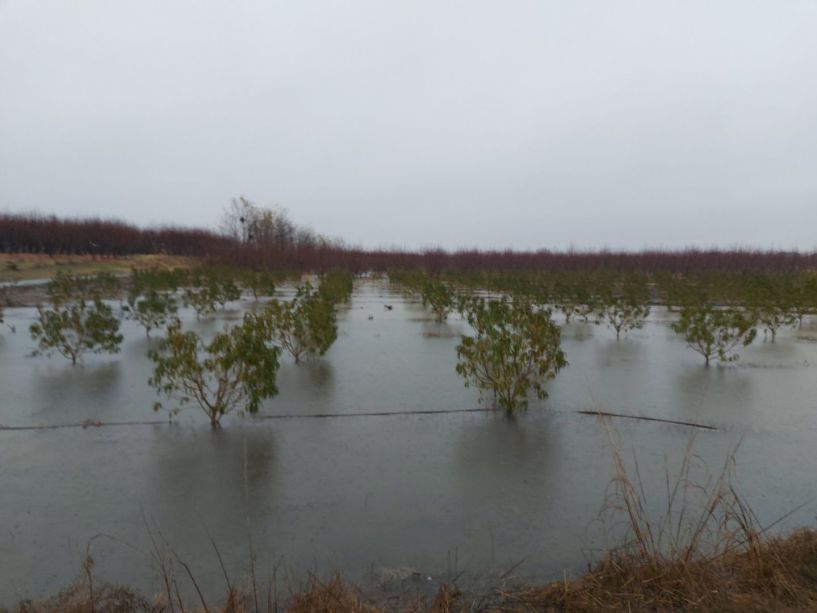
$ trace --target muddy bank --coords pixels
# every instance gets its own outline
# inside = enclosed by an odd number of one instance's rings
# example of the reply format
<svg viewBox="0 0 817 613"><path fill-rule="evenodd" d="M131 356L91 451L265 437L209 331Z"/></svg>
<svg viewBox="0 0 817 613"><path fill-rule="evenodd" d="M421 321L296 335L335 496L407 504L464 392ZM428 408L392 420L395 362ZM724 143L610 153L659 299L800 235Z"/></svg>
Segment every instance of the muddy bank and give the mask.
<svg viewBox="0 0 817 613"><path fill-rule="evenodd" d="M368 586L354 584L337 575L321 578L313 574L303 583L279 582L277 577L252 576L237 581L224 569L224 595L217 603L207 599L195 583L195 577L186 566L174 572L168 563L158 569L164 579L165 591L149 597L127 587L94 582L92 558L86 558L79 581L48 600L21 603L14 609L19 613L43 613L100 611L154 613L161 611L212 611L241 613L251 611L395 613L404 612L459 613L479 611L490 612L574 611L578 612L613 611L813 611L817 606L817 533L807 529L782 538L764 540L725 555L688 561L645 558L611 552L606 559L582 576L538 585L516 585L505 575L479 585L460 585L456 576L440 581L416 573ZM179 591L188 583L193 584L193 595L185 600Z"/></svg>

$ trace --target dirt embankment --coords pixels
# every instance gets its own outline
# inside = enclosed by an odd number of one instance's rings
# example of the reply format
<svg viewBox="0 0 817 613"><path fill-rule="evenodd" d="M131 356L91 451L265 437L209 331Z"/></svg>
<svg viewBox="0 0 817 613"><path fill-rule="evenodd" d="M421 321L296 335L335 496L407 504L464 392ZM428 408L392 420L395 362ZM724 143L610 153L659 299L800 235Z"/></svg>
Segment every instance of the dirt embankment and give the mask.
<svg viewBox="0 0 817 613"><path fill-rule="evenodd" d="M85 564L82 579L53 598L43 601L22 603L14 609L19 613L84 613L88 611L135 612L204 611L242 613L255 611L388 613L409 612L456 613L475 612L594 612L598 611L657 612L801 612L817 610L817 531L800 531L784 538L774 538L748 545L745 549L706 559L664 562L611 555L582 577L527 587L505 588L498 585L477 591L466 591L453 584L443 584L435 594L422 596L388 593L376 589L371 593L338 577L322 580L314 576L302 587L291 586L286 594L274 593L260 578L254 592L249 581L231 585L221 603L207 602L203 596L183 605L181 596L169 586L176 586L177 578L166 574L167 593L147 598L125 587L101 584L92 579L92 560Z"/></svg>
<svg viewBox="0 0 817 613"><path fill-rule="evenodd" d="M133 268L192 268L200 263L199 258L163 255L140 255L124 257L68 256L50 256L42 254L0 254L0 300L3 306L12 307L36 306L47 300L46 287L45 282L60 272L71 274L89 275L105 272L121 276L127 276Z"/></svg>

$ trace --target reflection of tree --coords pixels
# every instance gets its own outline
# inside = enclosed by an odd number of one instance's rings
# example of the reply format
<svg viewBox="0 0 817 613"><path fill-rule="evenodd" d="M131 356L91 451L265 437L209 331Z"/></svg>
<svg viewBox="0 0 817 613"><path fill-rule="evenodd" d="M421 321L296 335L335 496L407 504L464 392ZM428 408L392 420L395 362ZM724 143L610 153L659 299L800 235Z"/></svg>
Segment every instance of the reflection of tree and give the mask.
<svg viewBox="0 0 817 613"><path fill-rule="evenodd" d="M593 324L581 321L573 321L568 325L562 326L561 331L562 339L579 340L584 340L593 336L594 325Z"/></svg>
<svg viewBox="0 0 817 613"><path fill-rule="evenodd" d="M537 479L541 476L541 470L548 469L553 451L553 436L547 427L548 417L532 419L526 415L508 417L497 414L488 416L480 424L464 428L458 442L458 455L460 466L477 475L480 479L494 477L504 482L514 483L513 471L532 471Z"/></svg>
<svg viewBox="0 0 817 613"><path fill-rule="evenodd" d="M701 368L694 367L682 369L675 378L674 389L670 397L676 408L670 416L671 418L708 423L738 423L752 419L752 406L757 403L751 401L754 394L753 380L749 373L733 368Z"/></svg>
<svg viewBox="0 0 817 613"><path fill-rule="evenodd" d="M54 407L64 413L67 407L79 407L83 412L82 418L96 417L100 412L108 412L110 402L117 402L120 398L120 388L122 377L121 363L118 361L97 365L86 365L80 368L63 368L43 370L33 379L35 396L47 407Z"/></svg>
<svg viewBox="0 0 817 613"><path fill-rule="evenodd" d="M595 353L598 365L602 367L635 362L644 352L644 344L630 339L625 339L620 342L613 340L597 344Z"/></svg>
<svg viewBox="0 0 817 613"><path fill-rule="evenodd" d="M441 322L431 321L423 321L422 326L422 332L423 336L433 338L459 338L463 333L461 326L452 325L446 321Z"/></svg>
<svg viewBox="0 0 817 613"><path fill-rule="evenodd" d="M279 369L277 376L277 383L280 393L270 406L283 407L287 406L298 407L297 412L305 412L307 406L308 399L318 399L331 398L335 391L335 368L330 360L314 360L302 362L298 365L291 362L284 362ZM321 406L321 413L331 406Z"/></svg>
<svg viewBox="0 0 817 613"><path fill-rule="evenodd" d="M149 494L159 498L155 501L162 517L187 518L206 521L209 526L227 522L236 522L248 512L254 516L268 499L276 481L274 434L270 428L259 426L247 427L236 427L213 430L171 428L157 436L151 454L156 481L160 487L150 489Z"/></svg>
<svg viewBox="0 0 817 613"><path fill-rule="evenodd" d="M189 563L208 598L222 595L224 589L218 561L209 537L214 541L231 576L248 573L248 538L252 540L259 568L266 567L273 554L271 550L277 543L269 536L281 527L271 520L276 514L271 508L278 497L278 478L274 430L259 424L244 427L232 423L229 428L220 429L181 427L162 427L150 432L147 438L147 475L133 481L143 488L131 494L134 506L138 505L145 518L160 531L181 558Z"/></svg>
<svg viewBox="0 0 817 613"><path fill-rule="evenodd" d="M456 444L456 460L452 469L451 482L457 493L456 506L463 511L470 524L468 542L462 544L474 555L482 556L490 563L502 563L513 557L520 558L528 555L542 546L542 539L548 539L546 527L567 509L566 497L561 490L579 487L570 477L571 468L563 465L561 443L551 430L551 416L533 416L529 413L511 418L498 415L488 415L471 425L464 424Z"/></svg>

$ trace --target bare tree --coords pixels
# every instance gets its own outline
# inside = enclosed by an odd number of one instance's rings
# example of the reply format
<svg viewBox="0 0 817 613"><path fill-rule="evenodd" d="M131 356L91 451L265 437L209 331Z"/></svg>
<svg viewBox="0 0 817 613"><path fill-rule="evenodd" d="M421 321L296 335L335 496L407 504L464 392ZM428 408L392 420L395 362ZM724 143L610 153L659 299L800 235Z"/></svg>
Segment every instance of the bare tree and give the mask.
<svg viewBox="0 0 817 613"><path fill-rule="evenodd" d="M227 236L245 243L251 243L259 246L283 249L315 246L327 242L309 228L299 226L292 222L286 209L276 205L272 207L260 207L245 197L232 198L225 209L220 226L221 232Z"/></svg>

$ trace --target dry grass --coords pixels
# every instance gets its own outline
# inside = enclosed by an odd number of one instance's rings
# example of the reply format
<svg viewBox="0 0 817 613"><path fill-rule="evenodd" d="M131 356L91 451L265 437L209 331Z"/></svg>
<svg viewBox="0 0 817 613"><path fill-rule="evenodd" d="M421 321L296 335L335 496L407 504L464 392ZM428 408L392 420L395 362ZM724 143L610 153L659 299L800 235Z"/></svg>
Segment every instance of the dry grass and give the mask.
<svg viewBox="0 0 817 613"><path fill-rule="evenodd" d="M556 611L699 611L708 612L817 611L817 531L803 530L786 537L771 538L753 547L686 563L679 560L645 561L642 557L613 553L582 577L514 591L491 590L483 595L463 594L453 585L443 586L434 599L383 603L366 596L360 589L336 576L325 582L313 578L284 605L262 602L256 610L252 596L232 594L220 606L170 606L165 599L148 600L124 587L96 586L90 591L87 578L50 600L38 603L20 603L17 613L81 613L100 612L123 613L168 613L174 611L225 613L248 613L256 611L285 611L293 613L381 613L396 612L463 613L472 611L511 612Z"/></svg>
<svg viewBox="0 0 817 613"><path fill-rule="evenodd" d="M200 262L199 258L158 254L149 254L124 257L93 256L87 255L59 256L50 257L44 254L0 254L0 282L52 278L59 271L74 274L93 274L98 272L127 273L133 268L192 268Z"/></svg>
<svg viewBox="0 0 817 613"><path fill-rule="evenodd" d="M646 562L639 557L631 558L619 555L611 555L583 577L573 581L555 583L507 595L499 610L516 611L595 611L602 610L625 611L817 611L817 532L802 531L785 538L773 538L753 548L688 563L678 560L672 561Z"/></svg>

